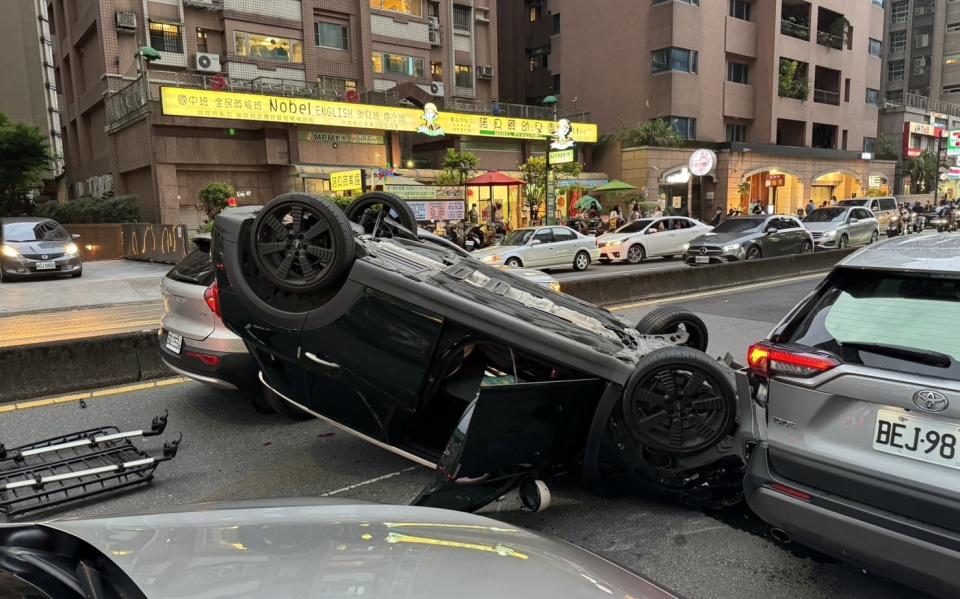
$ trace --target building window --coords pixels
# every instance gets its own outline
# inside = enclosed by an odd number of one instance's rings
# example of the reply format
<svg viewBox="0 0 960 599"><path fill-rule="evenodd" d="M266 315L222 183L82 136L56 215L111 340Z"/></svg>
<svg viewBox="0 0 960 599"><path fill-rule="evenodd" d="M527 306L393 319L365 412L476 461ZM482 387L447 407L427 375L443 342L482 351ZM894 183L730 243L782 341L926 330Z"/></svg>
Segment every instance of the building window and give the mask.
<svg viewBox="0 0 960 599"><path fill-rule="evenodd" d="M889 49L890 53L897 53L904 52L906 48L906 39L907 35L906 31L897 31L895 32L891 32L889 36Z"/></svg>
<svg viewBox="0 0 960 599"><path fill-rule="evenodd" d="M917 75L921 75L925 73L925 68L927 65L927 56L922 56L913 59L913 74Z"/></svg>
<svg viewBox="0 0 960 599"><path fill-rule="evenodd" d="M457 4L453 4L453 13L454 29L458 31L470 31L471 27L471 7Z"/></svg>
<svg viewBox="0 0 960 599"><path fill-rule="evenodd" d="M344 50L349 50L349 31L347 26L339 24L323 22L315 22L315 45L319 47Z"/></svg>
<svg viewBox="0 0 960 599"><path fill-rule="evenodd" d="M894 2L891 6L891 19L893 23L907 23L909 12L909 4L905 0L900 2Z"/></svg>
<svg viewBox="0 0 960 599"><path fill-rule="evenodd" d="M208 41L207 32L201 28L196 28L196 38L197 52L206 53L208 52Z"/></svg>
<svg viewBox="0 0 960 599"><path fill-rule="evenodd" d="M431 61L430 65L431 77L432 81L442 82L443 78L443 66L441 62Z"/></svg>
<svg viewBox="0 0 960 599"><path fill-rule="evenodd" d="M531 72L548 67L548 63L550 51L550 46L544 46L532 49L528 51L528 59L529 69Z"/></svg>
<svg viewBox="0 0 960 599"><path fill-rule="evenodd" d="M946 31L951 33L960 31L960 22L953 22L946 25Z"/></svg>
<svg viewBox="0 0 960 599"><path fill-rule="evenodd" d="M871 154L875 153L876 142L876 138L870 137L863 137L863 151Z"/></svg>
<svg viewBox="0 0 960 599"><path fill-rule="evenodd" d="M535 22L541 18L543 8L541 0L528 0L529 10L529 18L530 22Z"/></svg>
<svg viewBox="0 0 960 599"><path fill-rule="evenodd" d="M915 34L915 48L924 48L930 45L930 34L926 33L921 34Z"/></svg>
<svg viewBox="0 0 960 599"><path fill-rule="evenodd" d="M867 88L866 91L866 102L868 105L879 106L879 99L880 95L879 90L875 89Z"/></svg>
<svg viewBox="0 0 960 599"><path fill-rule="evenodd" d="M872 4L881 8L885 7L884 6L884 0L872 0Z"/></svg>
<svg viewBox="0 0 960 599"><path fill-rule="evenodd" d="M181 33L181 26L173 24L151 22L149 26L150 40L150 44L153 49L164 52L179 53L183 52Z"/></svg>
<svg viewBox="0 0 960 599"><path fill-rule="evenodd" d="M673 127L681 138L688 140L696 139L696 119L687 117L677 117L671 116L665 118Z"/></svg>
<svg viewBox="0 0 960 599"><path fill-rule="evenodd" d="M742 63L732 62L728 62L728 66L727 81L744 84L748 84L749 80L748 73L749 69L749 65Z"/></svg>
<svg viewBox="0 0 960 599"><path fill-rule="evenodd" d="M751 2L744 0L730 0L730 16L739 19L747 21L751 20L750 14L751 6Z"/></svg>
<svg viewBox="0 0 960 599"><path fill-rule="evenodd" d="M741 124L726 124L726 142L746 142L746 126Z"/></svg>
<svg viewBox="0 0 960 599"><path fill-rule="evenodd" d="M373 8L411 15L419 17L423 15L422 10L422 0L370 0L370 6Z"/></svg>
<svg viewBox="0 0 960 599"><path fill-rule="evenodd" d="M472 70L469 65L455 65L455 85L459 87L469 88L473 88L473 79Z"/></svg>
<svg viewBox="0 0 960 599"><path fill-rule="evenodd" d="M904 60L888 61L888 68L887 81L902 81L904 78L904 69L905 67Z"/></svg>
<svg viewBox="0 0 960 599"><path fill-rule="evenodd" d="M675 71L693 73L697 72L698 55L697 51L678 48L663 48L652 52L652 67L653 73L659 73L669 71Z"/></svg>
<svg viewBox="0 0 960 599"><path fill-rule="evenodd" d="M552 16L552 26L553 34L560 34L560 14L555 12Z"/></svg>
<svg viewBox="0 0 960 599"><path fill-rule="evenodd" d="M944 62L945 65L955 65L960 64L960 54L945 55Z"/></svg>
<svg viewBox="0 0 960 599"><path fill-rule="evenodd" d="M236 51L237 55L248 58L262 60L270 60L297 63L302 63L302 41L280 37L235 31L235 37Z"/></svg>
<svg viewBox="0 0 960 599"><path fill-rule="evenodd" d="M412 77L423 78L425 74L424 70L425 66L425 62L423 58L409 56L385 52L375 52L373 55L373 69L375 73Z"/></svg>
<svg viewBox="0 0 960 599"><path fill-rule="evenodd" d="M561 90L560 85L560 74L554 74L552 77L552 90L555 95L559 95Z"/></svg>
<svg viewBox="0 0 960 599"><path fill-rule="evenodd" d="M327 92L335 93L338 96L343 97L347 91L357 91L357 81L347 79L331 77L322 77L317 77L317 83L320 90Z"/></svg>
<svg viewBox="0 0 960 599"><path fill-rule="evenodd" d="M882 54L882 44L880 40L869 38L868 43L868 52L870 56L880 57Z"/></svg>
<svg viewBox="0 0 960 599"><path fill-rule="evenodd" d="M945 86L941 89L943 89L943 94L956 94L960 93L960 85L951 85L949 86Z"/></svg>

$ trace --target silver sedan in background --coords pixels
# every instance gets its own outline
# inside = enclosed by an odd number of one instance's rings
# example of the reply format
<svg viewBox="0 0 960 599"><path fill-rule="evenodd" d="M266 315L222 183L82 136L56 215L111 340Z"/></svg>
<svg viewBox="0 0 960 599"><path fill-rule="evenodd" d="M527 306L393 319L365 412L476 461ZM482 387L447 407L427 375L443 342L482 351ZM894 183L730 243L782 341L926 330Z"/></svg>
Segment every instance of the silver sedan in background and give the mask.
<svg viewBox="0 0 960 599"><path fill-rule="evenodd" d="M482 249L472 253L473 257L493 266L507 266L529 268L572 268L577 271L585 270L593 262L600 259L600 252L595 238L581 234L566 226L543 226L517 229L506 235L498 245Z"/></svg>

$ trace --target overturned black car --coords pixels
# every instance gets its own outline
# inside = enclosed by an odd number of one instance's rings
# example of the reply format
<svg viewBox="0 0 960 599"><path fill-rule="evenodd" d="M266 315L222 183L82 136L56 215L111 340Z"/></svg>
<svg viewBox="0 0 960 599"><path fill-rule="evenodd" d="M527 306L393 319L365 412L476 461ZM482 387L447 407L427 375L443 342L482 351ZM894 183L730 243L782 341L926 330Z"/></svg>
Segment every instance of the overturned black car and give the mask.
<svg viewBox="0 0 960 599"><path fill-rule="evenodd" d="M600 493L647 488L678 494L701 505L719 506L739 498L742 467L735 448L738 410L733 368L706 356L707 330L700 318L679 308L658 308L634 328L605 310L515 277L418 235L413 211L396 196L374 192L359 197L344 211L324 199L306 194L286 194L259 208L229 209L217 217L213 246L224 322L243 339L260 366L263 383L298 407L437 472L414 504L474 511L517 486L525 508L543 508L550 497L544 481L563 474L579 475L590 490Z"/></svg>

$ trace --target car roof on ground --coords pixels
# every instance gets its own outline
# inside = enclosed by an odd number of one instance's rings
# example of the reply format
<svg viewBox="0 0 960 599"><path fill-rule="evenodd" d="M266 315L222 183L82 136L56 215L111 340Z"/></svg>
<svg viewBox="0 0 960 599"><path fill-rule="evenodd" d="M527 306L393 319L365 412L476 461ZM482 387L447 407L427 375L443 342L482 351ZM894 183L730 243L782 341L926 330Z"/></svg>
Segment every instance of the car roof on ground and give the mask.
<svg viewBox="0 0 960 599"><path fill-rule="evenodd" d="M846 258L838 266L849 268L871 269L913 272L935 272L960 274L960 236L948 233L932 235L896 237L883 242L869 246Z"/></svg>

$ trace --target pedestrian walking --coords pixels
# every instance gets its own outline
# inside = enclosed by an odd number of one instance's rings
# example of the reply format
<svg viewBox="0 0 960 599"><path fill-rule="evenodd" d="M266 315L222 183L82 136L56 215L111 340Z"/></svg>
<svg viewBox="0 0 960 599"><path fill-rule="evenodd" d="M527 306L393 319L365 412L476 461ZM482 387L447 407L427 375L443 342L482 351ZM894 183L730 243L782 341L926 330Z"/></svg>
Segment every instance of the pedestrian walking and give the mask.
<svg viewBox="0 0 960 599"><path fill-rule="evenodd" d="M836 196L832 196L830 202L830 206L836 206L838 202Z"/></svg>
<svg viewBox="0 0 960 599"><path fill-rule="evenodd" d="M717 207L714 217L710 224L715 227L715 226L719 225L722 219L723 215L722 209L721 207Z"/></svg>
<svg viewBox="0 0 960 599"><path fill-rule="evenodd" d="M805 211L806 215L808 215L813 212L816 208L816 207L812 199L809 199L805 207Z"/></svg>
<svg viewBox="0 0 960 599"><path fill-rule="evenodd" d="M662 209L658 206L654 212L654 217L662 217L664 214Z"/></svg>
<svg viewBox="0 0 960 599"><path fill-rule="evenodd" d="M477 204L473 203L468 213L468 222L471 224L478 224L479 215L477 209Z"/></svg>

